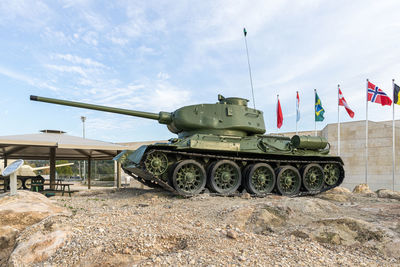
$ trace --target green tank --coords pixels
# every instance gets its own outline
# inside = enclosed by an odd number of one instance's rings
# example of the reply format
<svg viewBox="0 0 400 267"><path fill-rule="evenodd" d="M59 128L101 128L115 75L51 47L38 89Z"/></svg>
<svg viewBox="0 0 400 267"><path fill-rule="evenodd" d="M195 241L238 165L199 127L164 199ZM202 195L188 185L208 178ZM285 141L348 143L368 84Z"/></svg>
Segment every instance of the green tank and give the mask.
<svg viewBox="0 0 400 267"><path fill-rule="evenodd" d="M122 114L156 120L162 124L166 124L169 130L178 136L168 142L142 146L134 151L123 151L115 159L121 163L124 171L145 185L152 187L161 187L180 195L189 196L201 193L207 188L212 192L222 195L232 195L244 189L250 194L260 196L274 193L290 196L320 193L340 185L344 178L343 162L340 157L329 155L329 144L325 138L317 136L300 136L296 135L291 138L282 136L266 135L262 111L250 108L246 99L234 97L226 98L218 94L218 102L214 104L201 104L186 106L170 112L151 113L89 104L35 96L30 96L31 100Z"/></svg>

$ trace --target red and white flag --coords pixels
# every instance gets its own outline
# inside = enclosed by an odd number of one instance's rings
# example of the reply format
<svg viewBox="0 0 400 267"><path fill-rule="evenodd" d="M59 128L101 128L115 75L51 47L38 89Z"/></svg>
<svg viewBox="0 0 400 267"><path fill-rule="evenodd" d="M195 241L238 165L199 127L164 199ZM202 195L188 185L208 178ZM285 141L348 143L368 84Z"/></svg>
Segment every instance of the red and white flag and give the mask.
<svg viewBox="0 0 400 267"><path fill-rule="evenodd" d="M344 106L347 112L352 119L354 117L354 113L349 106L346 101L339 87L339 106Z"/></svg>
<svg viewBox="0 0 400 267"><path fill-rule="evenodd" d="M283 123L283 116L281 107L279 99L279 98L278 96L277 109L277 127L280 128L281 128L281 127Z"/></svg>

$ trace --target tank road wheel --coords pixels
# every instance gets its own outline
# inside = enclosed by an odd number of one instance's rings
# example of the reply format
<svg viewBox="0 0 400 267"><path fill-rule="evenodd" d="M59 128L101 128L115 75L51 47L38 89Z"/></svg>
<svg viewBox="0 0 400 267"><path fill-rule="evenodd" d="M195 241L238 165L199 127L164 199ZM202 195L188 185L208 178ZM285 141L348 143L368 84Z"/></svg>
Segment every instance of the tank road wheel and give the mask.
<svg viewBox="0 0 400 267"><path fill-rule="evenodd" d="M291 196L295 195L299 192L301 185L301 177L299 172L296 167L290 166L283 166L277 170L278 174L277 175L277 182L276 180L277 188L279 193L285 196Z"/></svg>
<svg viewBox="0 0 400 267"><path fill-rule="evenodd" d="M31 186L32 180L31 178L27 178L26 180L25 178L24 184L24 188L30 190L31 190Z"/></svg>
<svg viewBox="0 0 400 267"><path fill-rule="evenodd" d="M164 153L156 151L149 152L144 162L147 171L154 175L154 176L158 176L162 174L167 170L168 166L168 159L166 155Z"/></svg>
<svg viewBox="0 0 400 267"><path fill-rule="evenodd" d="M22 179L18 178L17 179L17 189L19 190L23 189L23 183Z"/></svg>
<svg viewBox="0 0 400 267"><path fill-rule="evenodd" d="M5 189L4 191L6 184L5 186L6 180L4 178L0 178L0 192L5 191Z"/></svg>
<svg viewBox="0 0 400 267"><path fill-rule="evenodd" d="M186 195L191 195L198 194L205 188L206 180L206 173L204 168L201 164L194 160L184 160L178 163L174 169L172 177L172 183L175 189L180 193Z"/></svg>
<svg viewBox="0 0 400 267"><path fill-rule="evenodd" d="M276 179L275 178L275 174L273 168L269 165L265 163L258 163L251 166L250 170L247 173L245 177L245 186L248 193L259 195L266 194L271 192L274 188Z"/></svg>
<svg viewBox="0 0 400 267"><path fill-rule="evenodd" d="M235 162L228 160L221 160L212 164L210 167L209 178L208 183L211 190L217 193L224 194L230 194L236 191L241 184L242 175L239 166Z"/></svg>
<svg viewBox="0 0 400 267"><path fill-rule="evenodd" d="M306 165L303 171L303 184L305 188L309 191L320 191L322 188L324 184L324 171L320 165L318 164L310 164Z"/></svg>
<svg viewBox="0 0 400 267"><path fill-rule="evenodd" d="M340 175L340 168L338 164L334 164L330 163L324 166L325 183L330 186L332 186L339 182Z"/></svg>

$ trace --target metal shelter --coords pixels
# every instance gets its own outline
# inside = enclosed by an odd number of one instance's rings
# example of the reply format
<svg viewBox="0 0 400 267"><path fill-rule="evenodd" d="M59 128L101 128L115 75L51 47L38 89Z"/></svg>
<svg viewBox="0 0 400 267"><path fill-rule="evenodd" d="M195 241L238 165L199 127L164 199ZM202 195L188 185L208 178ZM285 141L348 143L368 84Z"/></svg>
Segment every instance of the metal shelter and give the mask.
<svg viewBox="0 0 400 267"><path fill-rule="evenodd" d="M41 133L20 135L0 136L0 158L4 158L4 164L6 167L8 159L44 160L49 160L50 164L50 184L55 184L55 177L56 170L55 166L56 160L88 160L87 174L88 180L88 187L90 190L91 172L91 160L110 160L121 151L126 149L127 146L95 140L68 135L65 132L56 130L42 130ZM117 174L121 173L118 169Z"/></svg>

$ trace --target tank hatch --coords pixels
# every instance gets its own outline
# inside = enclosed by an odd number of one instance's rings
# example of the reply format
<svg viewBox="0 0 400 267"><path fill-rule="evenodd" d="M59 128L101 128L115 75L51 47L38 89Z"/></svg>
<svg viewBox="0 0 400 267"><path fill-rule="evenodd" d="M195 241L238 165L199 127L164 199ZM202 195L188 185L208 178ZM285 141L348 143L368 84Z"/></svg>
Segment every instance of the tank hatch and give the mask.
<svg viewBox="0 0 400 267"><path fill-rule="evenodd" d="M218 95L218 99L220 104L224 104L239 105L247 107L247 102L248 104L249 100L243 98L233 97L226 98L221 95Z"/></svg>

